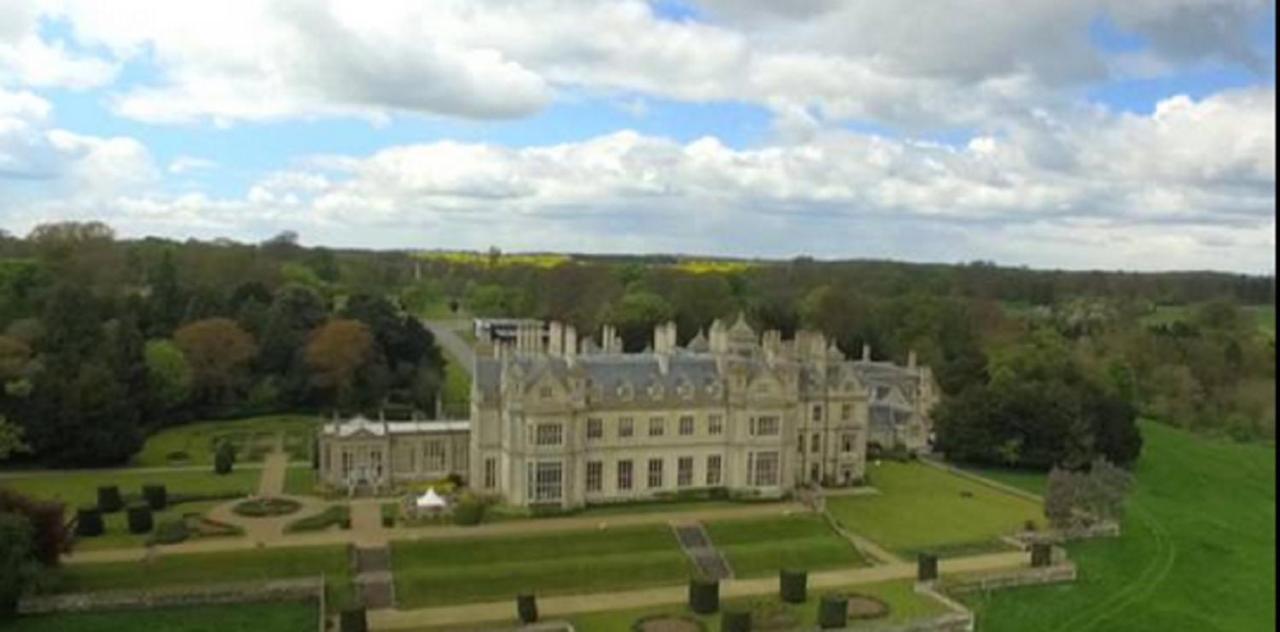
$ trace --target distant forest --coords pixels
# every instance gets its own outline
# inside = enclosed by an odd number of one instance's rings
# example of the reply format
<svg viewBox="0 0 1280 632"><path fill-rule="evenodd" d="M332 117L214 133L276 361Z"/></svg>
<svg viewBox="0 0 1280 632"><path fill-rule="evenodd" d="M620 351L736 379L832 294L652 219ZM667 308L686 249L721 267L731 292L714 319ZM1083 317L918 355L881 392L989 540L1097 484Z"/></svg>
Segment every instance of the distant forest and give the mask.
<svg viewBox="0 0 1280 632"><path fill-rule="evenodd" d="M472 315L529 317L567 321L589 336L606 322L617 326L628 350L644 349L655 323L675 319L683 343L715 319L744 314L756 329L821 329L850 356L869 344L874 358L903 361L912 349L934 370L948 398L938 413L940 440L968 460L1039 468L1064 457L1064 443L1105 444L1105 422L1086 436L1068 437L1072 420L1143 415L1183 427L1245 439L1274 439L1274 278L1207 272L1154 273L1032 270L979 262L950 265L880 261L742 260L671 256L550 255L352 250L302 247L292 232L258 243L121 239L100 223L64 223L40 226L23 238L0 232L0 413L22 431L35 459L75 466L125 461L149 430L186 420L292 410L315 411L392 406L433 414L446 362L419 318L464 318ZM1069 399L1054 421L1031 419ZM1041 432L1056 423L1064 427L1058 434ZM971 414L978 401L994 405Z"/></svg>

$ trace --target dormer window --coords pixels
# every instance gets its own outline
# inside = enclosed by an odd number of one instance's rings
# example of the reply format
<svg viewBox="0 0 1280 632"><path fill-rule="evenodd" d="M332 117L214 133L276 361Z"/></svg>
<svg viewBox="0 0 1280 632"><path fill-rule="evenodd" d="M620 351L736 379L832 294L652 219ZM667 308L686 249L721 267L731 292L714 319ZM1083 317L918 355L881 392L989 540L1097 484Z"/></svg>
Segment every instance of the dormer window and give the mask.
<svg viewBox="0 0 1280 632"><path fill-rule="evenodd" d="M630 400L633 395L633 389L629 384L623 383L618 385L616 392L619 398L626 400Z"/></svg>
<svg viewBox="0 0 1280 632"><path fill-rule="evenodd" d="M543 399L549 399L553 396L553 391L552 387L548 386L542 386L539 390L539 396Z"/></svg>
<svg viewBox="0 0 1280 632"><path fill-rule="evenodd" d="M663 397L664 393L664 387L660 384L654 383L649 386L648 391L649 396L654 399L659 399Z"/></svg>

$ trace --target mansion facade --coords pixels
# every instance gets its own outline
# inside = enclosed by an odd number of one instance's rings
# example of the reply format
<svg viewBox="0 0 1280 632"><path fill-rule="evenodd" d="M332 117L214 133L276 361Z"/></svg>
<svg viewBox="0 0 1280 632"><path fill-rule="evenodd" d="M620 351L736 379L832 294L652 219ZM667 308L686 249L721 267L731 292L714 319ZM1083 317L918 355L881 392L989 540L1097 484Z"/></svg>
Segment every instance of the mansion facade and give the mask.
<svg viewBox="0 0 1280 632"><path fill-rule="evenodd" d="M484 346L474 363L470 420L395 422L355 419L326 425L321 433L321 480L334 486L367 483L375 487L460 474L475 491L496 495L515 505L555 505L566 507L667 497L681 492L716 489L762 497L780 496L801 484L850 485L863 479L868 444L927 450L930 427L928 413L939 395L929 368L916 365L913 353L906 366L871 361L866 348L861 359L849 360L819 333L801 331L787 341L776 330L757 335L741 317L730 327L718 321L680 347L674 323L656 326L651 347L642 353L624 353L617 331L606 325L598 343L559 323L519 325L511 339Z"/></svg>

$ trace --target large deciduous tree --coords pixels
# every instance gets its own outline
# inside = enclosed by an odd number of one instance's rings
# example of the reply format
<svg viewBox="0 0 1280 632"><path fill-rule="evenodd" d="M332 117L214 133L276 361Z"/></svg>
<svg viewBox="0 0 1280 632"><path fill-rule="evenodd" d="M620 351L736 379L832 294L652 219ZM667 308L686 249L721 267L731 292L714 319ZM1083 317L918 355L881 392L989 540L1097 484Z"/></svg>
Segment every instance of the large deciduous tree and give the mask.
<svg viewBox="0 0 1280 632"><path fill-rule="evenodd" d="M174 341L181 350L190 366L194 391L203 402L217 404L223 403L234 390L243 384L249 364L258 350L253 337L242 329L232 320L225 318L213 318L194 322L184 326L175 332Z"/></svg>
<svg viewBox="0 0 1280 632"><path fill-rule="evenodd" d="M312 382L315 387L332 394L332 402L338 405L349 405L353 400L353 389L358 371L370 364L376 356L373 336L362 322L349 319L334 319L318 328L311 336L305 351L306 362L312 374Z"/></svg>
<svg viewBox="0 0 1280 632"><path fill-rule="evenodd" d="M163 414L186 402L191 393L193 381L192 370L181 348L170 340L151 340L146 343L144 355L146 364L152 409L156 414Z"/></svg>

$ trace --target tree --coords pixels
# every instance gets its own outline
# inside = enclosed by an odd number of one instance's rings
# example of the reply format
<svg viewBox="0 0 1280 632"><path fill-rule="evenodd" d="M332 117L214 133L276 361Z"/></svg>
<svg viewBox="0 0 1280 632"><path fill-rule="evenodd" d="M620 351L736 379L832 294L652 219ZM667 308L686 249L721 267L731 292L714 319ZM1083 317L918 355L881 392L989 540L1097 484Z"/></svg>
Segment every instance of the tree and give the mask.
<svg viewBox="0 0 1280 632"><path fill-rule="evenodd" d="M23 440L23 430L21 427L11 424L2 416L0 416L0 462L4 461L14 454L29 452L30 448Z"/></svg>
<svg viewBox="0 0 1280 632"><path fill-rule="evenodd" d="M144 353L151 399L153 403L155 412L160 413L174 409L184 403L190 395L193 381L192 371L182 350L170 340L152 340L147 342Z"/></svg>
<svg viewBox="0 0 1280 632"><path fill-rule="evenodd" d="M252 336L245 332L235 322L225 318L212 318L191 323L175 332L174 341L186 358L191 370L193 390L206 402L218 404L225 402L229 394L242 382L249 364L256 353L256 346Z"/></svg>
<svg viewBox="0 0 1280 632"><path fill-rule="evenodd" d="M634 291L626 294L617 302L610 306L607 321L615 326L623 342L624 349L628 351L640 351L651 343L653 329L656 324L669 321L674 315L674 310L665 299L654 293L643 291Z"/></svg>
<svg viewBox="0 0 1280 632"><path fill-rule="evenodd" d="M334 319L314 331L306 347L306 362L312 373L313 385L333 393L334 404L349 404L352 399L352 389L357 372L374 359L374 340L367 327L358 321L347 319Z"/></svg>
<svg viewBox="0 0 1280 632"><path fill-rule="evenodd" d="M1072 471L1056 467L1051 469L1047 481L1044 502L1044 515L1052 527L1061 529L1070 526L1073 522L1075 508L1079 491L1079 475Z"/></svg>
<svg viewBox="0 0 1280 632"><path fill-rule="evenodd" d="M38 573L38 564L34 558L33 533L31 525L27 519L20 515L6 512L0 514L0 620L12 617L16 612L18 601Z"/></svg>

